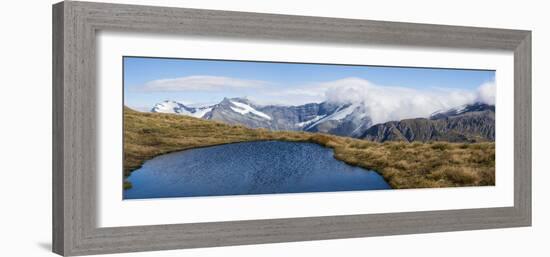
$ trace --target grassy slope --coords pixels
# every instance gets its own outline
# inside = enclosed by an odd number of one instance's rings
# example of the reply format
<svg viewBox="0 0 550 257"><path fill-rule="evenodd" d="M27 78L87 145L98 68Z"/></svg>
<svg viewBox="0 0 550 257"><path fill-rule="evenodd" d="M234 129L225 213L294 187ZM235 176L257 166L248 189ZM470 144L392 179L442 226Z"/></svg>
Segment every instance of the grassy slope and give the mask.
<svg viewBox="0 0 550 257"><path fill-rule="evenodd" d="M416 143L394 142L379 143L363 140L325 134L289 131L271 131L264 129L253 129L189 117L169 114L141 113L124 108L124 175L129 176L132 171L140 167L144 161L165 153L200 147L239 142L266 140L274 140L311 142L335 149L335 158L350 164L375 170L381 174L393 188L412 188L495 185L495 143L477 143L471 144L436 142L432 143ZM125 182L125 187L131 186Z"/></svg>

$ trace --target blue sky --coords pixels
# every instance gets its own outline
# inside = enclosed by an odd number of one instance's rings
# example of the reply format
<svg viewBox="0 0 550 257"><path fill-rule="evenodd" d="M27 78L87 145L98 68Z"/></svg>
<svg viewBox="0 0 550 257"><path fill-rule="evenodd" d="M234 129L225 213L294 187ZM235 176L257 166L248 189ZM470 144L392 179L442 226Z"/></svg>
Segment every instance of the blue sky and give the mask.
<svg viewBox="0 0 550 257"><path fill-rule="evenodd" d="M152 58L124 57L124 89L125 105L138 109L147 109L164 100L173 100L191 104L198 104L219 102L223 97L247 97L261 104L272 104L295 105L313 101L318 102L326 100L327 90L350 85L361 91L374 92L386 89L402 89L406 91L385 90L391 92L425 96L429 99L431 92L438 92L438 96L457 93L467 95L470 102L482 84L494 83L495 71L390 67L306 64L203 60ZM344 98L346 93L342 92Z"/></svg>

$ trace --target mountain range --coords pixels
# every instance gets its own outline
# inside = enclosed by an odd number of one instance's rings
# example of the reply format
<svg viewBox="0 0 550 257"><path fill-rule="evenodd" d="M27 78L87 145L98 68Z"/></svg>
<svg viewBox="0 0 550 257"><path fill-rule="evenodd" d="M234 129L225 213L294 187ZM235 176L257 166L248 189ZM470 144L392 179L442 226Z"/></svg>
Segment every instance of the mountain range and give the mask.
<svg viewBox="0 0 550 257"><path fill-rule="evenodd" d="M172 113L191 116L204 119L221 121L230 124L239 124L254 128L265 128L273 130L284 130L318 132L327 133L344 136L358 136L365 132L367 128L371 126L372 122L364 109L363 105L355 104L335 104L326 102L318 103L312 103L296 106L285 106L269 105L265 106L257 105L246 98L225 98L220 102L214 105L199 107L190 107L177 102L168 100L157 104L151 109L151 112Z"/></svg>
<svg viewBox="0 0 550 257"><path fill-rule="evenodd" d="M444 111L440 111L433 114L428 118L422 118L406 119L399 121L392 121L375 125L366 130L359 138L380 142L389 141L439 141L462 142L495 141L495 106L481 103L475 103Z"/></svg>
<svg viewBox="0 0 550 257"><path fill-rule="evenodd" d="M170 113L223 122L230 124L238 124L253 128L264 128L272 130L283 130L319 132L365 139L381 142L388 141L442 141L463 142L494 141L495 133L495 107L491 105L476 103L436 112L427 118L418 118L374 124L368 114L364 104L338 104L326 102L318 103L312 103L296 106L258 105L245 98L224 98L221 102L212 105L197 107L191 107L175 101L168 100L158 103L152 108L150 112L165 113Z"/></svg>

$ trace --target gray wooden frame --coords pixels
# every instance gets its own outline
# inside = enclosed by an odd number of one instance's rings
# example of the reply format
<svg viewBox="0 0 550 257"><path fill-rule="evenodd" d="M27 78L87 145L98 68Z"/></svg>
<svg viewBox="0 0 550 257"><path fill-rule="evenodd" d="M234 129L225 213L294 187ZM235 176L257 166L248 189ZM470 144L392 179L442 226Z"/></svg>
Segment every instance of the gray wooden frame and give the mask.
<svg viewBox="0 0 550 257"><path fill-rule="evenodd" d="M234 12L66 1L53 5L53 251L62 255L77 255L235 245L404 234L527 226L531 225L531 31L450 26L359 20ZM221 222L104 228L96 227L96 86L96 32L102 30L165 33L200 36L231 37L249 39L358 44L375 44L514 51L514 157L514 206L510 207L400 213L375 214Z"/></svg>

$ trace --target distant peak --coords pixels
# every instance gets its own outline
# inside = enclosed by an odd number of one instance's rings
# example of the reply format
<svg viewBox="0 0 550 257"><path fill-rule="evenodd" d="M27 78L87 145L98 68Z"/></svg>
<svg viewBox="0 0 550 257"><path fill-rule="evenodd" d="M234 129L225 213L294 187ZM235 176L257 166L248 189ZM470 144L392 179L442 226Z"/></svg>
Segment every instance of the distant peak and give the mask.
<svg viewBox="0 0 550 257"><path fill-rule="evenodd" d="M236 97L230 98L230 100L239 101L249 101L249 100L246 96L244 97Z"/></svg>
<svg viewBox="0 0 550 257"><path fill-rule="evenodd" d="M224 97L225 98L221 101L223 102L229 102L229 101L242 103L250 105L254 103L251 101L246 97L231 97L233 98Z"/></svg>
<svg viewBox="0 0 550 257"><path fill-rule="evenodd" d="M154 106L156 107L161 106L185 106L185 105L179 102L172 100L164 100L164 101L156 103Z"/></svg>
<svg viewBox="0 0 550 257"><path fill-rule="evenodd" d="M485 103L479 102L475 102L470 104L466 104L459 106L447 109L437 111L431 114L430 117L432 119L438 119L443 118L460 115L466 113L472 112L489 111L495 111L495 109L494 105L490 105Z"/></svg>

